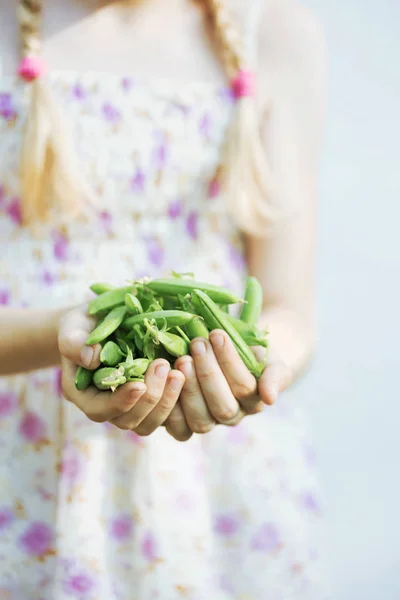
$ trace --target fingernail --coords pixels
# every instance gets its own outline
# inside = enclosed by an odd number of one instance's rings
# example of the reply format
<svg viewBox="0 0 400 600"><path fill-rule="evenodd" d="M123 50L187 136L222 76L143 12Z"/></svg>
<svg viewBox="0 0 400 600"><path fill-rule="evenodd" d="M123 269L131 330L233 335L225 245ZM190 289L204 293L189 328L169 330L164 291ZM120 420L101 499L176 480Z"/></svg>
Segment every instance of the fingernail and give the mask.
<svg viewBox="0 0 400 600"><path fill-rule="evenodd" d="M94 348L91 346L83 346L81 350L80 355L82 363L85 367L90 367L94 357Z"/></svg>
<svg viewBox="0 0 400 600"><path fill-rule="evenodd" d="M170 370L169 366L164 364L162 364L157 366L155 372L157 376L163 379L166 378Z"/></svg>
<svg viewBox="0 0 400 600"><path fill-rule="evenodd" d="M193 366L193 364L191 360L186 360L179 365L179 368L186 378L188 378L192 376L194 371Z"/></svg>
<svg viewBox="0 0 400 600"><path fill-rule="evenodd" d="M225 343L225 339L223 335L221 334L217 334L212 336L212 345L216 347L221 348L223 347Z"/></svg>
<svg viewBox="0 0 400 600"><path fill-rule="evenodd" d="M182 387L182 380L176 377L174 377L170 379L169 384L172 390L177 391Z"/></svg>
<svg viewBox="0 0 400 600"><path fill-rule="evenodd" d="M191 345L192 354L196 356L204 356L206 353L206 346L204 342L202 341L196 341Z"/></svg>

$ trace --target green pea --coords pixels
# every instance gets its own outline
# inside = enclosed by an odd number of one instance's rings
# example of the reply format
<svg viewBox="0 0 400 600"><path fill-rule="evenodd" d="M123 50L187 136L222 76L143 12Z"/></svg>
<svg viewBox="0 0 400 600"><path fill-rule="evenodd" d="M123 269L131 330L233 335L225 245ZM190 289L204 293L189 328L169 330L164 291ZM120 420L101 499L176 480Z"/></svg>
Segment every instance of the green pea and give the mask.
<svg viewBox="0 0 400 600"><path fill-rule="evenodd" d="M263 301L263 293L261 285L257 278L249 276L247 279L245 294L245 303L243 306L240 317L241 320L251 326L255 326L261 316Z"/></svg>
<svg viewBox="0 0 400 600"><path fill-rule="evenodd" d="M84 391L91 385L93 378L93 372L85 368L80 366L77 370L76 374L75 383L76 388L80 391Z"/></svg>
<svg viewBox="0 0 400 600"><path fill-rule="evenodd" d="M88 338L86 342L87 345L93 345L99 343L107 338L118 329L124 319L126 315L126 306L119 306L110 311L104 319L91 333Z"/></svg>
<svg viewBox="0 0 400 600"><path fill-rule="evenodd" d="M154 320L157 324L157 326L162 326L166 324L169 328L183 326L194 317L192 314L177 310L166 310L164 311L159 311L145 312L128 318L122 323L122 327L128 330L137 325L143 324L144 320Z"/></svg>
<svg viewBox="0 0 400 600"><path fill-rule="evenodd" d="M93 379L94 385L100 390L109 390L114 391L120 386L126 383L126 379L123 368L112 368L107 367L98 369L94 374Z"/></svg>
<svg viewBox="0 0 400 600"><path fill-rule="evenodd" d="M100 295L113 289L115 288L111 284L98 282L99 283L93 283L90 287L90 288L96 295Z"/></svg>
<svg viewBox="0 0 400 600"><path fill-rule="evenodd" d="M125 298L126 294L132 291L132 286L127 287L109 290L101 294L89 302L88 308L90 315L96 315L104 311L108 311L118 306L122 306L125 302Z"/></svg>
<svg viewBox="0 0 400 600"><path fill-rule="evenodd" d="M125 304L129 312L130 313L134 315L138 314L143 312L143 308L138 298L132 294L128 292L125 296Z"/></svg>
<svg viewBox="0 0 400 600"><path fill-rule="evenodd" d="M112 341L108 341L104 346L100 354L100 360L104 365L109 367L113 367L120 363L124 359L124 354L116 343Z"/></svg>
<svg viewBox="0 0 400 600"><path fill-rule="evenodd" d="M134 360L129 368L125 370L125 374L127 378L138 377L144 376L151 362L149 359L144 358L140 358Z"/></svg>
<svg viewBox="0 0 400 600"><path fill-rule="evenodd" d="M157 279L150 281L146 284L149 289L163 296L173 296L190 294L193 290L198 289L205 292L211 298L216 302L220 304L234 304L242 301L236 294L225 288L189 279L168 278L170 279Z"/></svg>

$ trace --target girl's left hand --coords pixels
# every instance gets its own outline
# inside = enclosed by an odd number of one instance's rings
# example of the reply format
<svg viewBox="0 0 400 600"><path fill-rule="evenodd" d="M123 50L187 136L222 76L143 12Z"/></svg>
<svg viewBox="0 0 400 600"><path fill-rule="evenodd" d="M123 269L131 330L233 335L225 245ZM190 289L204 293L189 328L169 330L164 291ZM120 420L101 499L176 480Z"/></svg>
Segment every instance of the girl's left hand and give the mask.
<svg viewBox="0 0 400 600"><path fill-rule="evenodd" d="M185 383L178 402L165 423L167 431L177 440L186 441L195 433L205 434L218 424L230 426L237 425L244 416L261 412L265 404L272 405L280 392L290 384L290 370L281 361L272 358L269 351L265 370L258 382L244 365L228 335L223 330L213 330L210 335L210 340L196 339L191 344L191 356L183 356L176 361L175 367L185 375ZM254 351L258 359L262 361L266 354L264 348L255 348Z"/></svg>

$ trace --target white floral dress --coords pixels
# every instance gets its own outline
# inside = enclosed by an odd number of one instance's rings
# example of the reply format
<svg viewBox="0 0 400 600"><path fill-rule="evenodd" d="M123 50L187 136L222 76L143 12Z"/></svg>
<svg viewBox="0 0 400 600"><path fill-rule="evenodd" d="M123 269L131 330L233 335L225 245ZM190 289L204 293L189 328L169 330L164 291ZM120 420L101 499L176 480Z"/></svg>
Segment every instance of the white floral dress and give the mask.
<svg viewBox="0 0 400 600"><path fill-rule="evenodd" d="M325 600L319 557L320 508L314 473L314 458L300 410L284 396L277 406L245 420L236 428L221 427L181 445L160 428L148 438L89 421L76 407L61 398L59 370L48 370L0 380L0 593L16 600L229 600ZM77 150L100 202L90 223L50 229L44 238L35 238L21 226L18 172L21 131L28 100L27 86L10 77L0 77L0 304L52 308L82 302L90 283L99 279L118 284L134 277L165 274L172 270L195 272L197 277L242 290L246 270L240 233L227 215L217 180L213 179L232 107L231 92L206 83L182 85L179 90L170 82L144 81L99 74L51 73L50 84L73 128Z"/></svg>

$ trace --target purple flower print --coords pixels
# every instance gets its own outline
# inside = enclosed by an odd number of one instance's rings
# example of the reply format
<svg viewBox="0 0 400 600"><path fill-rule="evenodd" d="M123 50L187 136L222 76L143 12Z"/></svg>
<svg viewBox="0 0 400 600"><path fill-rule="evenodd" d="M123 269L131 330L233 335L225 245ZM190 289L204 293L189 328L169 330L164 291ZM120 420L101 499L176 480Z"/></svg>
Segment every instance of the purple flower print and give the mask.
<svg viewBox="0 0 400 600"><path fill-rule="evenodd" d="M239 522L237 518L232 515L226 514L221 514L216 517L214 524L214 531L218 534L224 537L229 537L233 535L238 532L239 526Z"/></svg>
<svg viewBox="0 0 400 600"><path fill-rule="evenodd" d="M167 147L165 142L163 142L159 144L159 146L155 149L154 154L154 161L156 168L161 169L163 168L166 162L168 152Z"/></svg>
<svg viewBox="0 0 400 600"><path fill-rule="evenodd" d="M29 525L24 534L20 537L19 541L22 548L28 554L36 556L42 556L50 550L54 539L54 535L52 530L49 525L43 522L34 522Z"/></svg>
<svg viewBox="0 0 400 600"><path fill-rule="evenodd" d="M134 85L134 82L132 78L131 78L126 77L122 79L121 84L123 90L127 92L131 90Z"/></svg>
<svg viewBox="0 0 400 600"><path fill-rule="evenodd" d="M83 88L80 84L76 84L72 89L72 96L78 100L83 100L86 96L85 90Z"/></svg>
<svg viewBox="0 0 400 600"><path fill-rule="evenodd" d="M3 204L5 199L5 191L3 185L0 184L0 208Z"/></svg>
<svg viewBox="0 0 400 600"><path fill-rule="evenodd" d="M93 578L86 573L81 572L70 577L64 584L64 591L68 594L80 598L82 594L86 594L92 591L94 587L94 582Z"/></svg>
<svg viewBox="0 0 400 600"><path fill-rule="evenodd" d="M301 498L301 502L305 509L310 512L314 513L318 513L320 511L320 507L317 499L314 494L310 493L312 492L306 492Z"/></svg>
<svg viewBox="0 0 400 600"><path fill-rule="evenodd" d="M22 217L21 202L19 198L13 198L7 207L6 211L10 219L17 225L21 225L22 223Z"/></svg>
<svg viewBox="0 0 400 600"><path fill-rule="evenodd" d="M162 266L164 259L164 249L156 239L152 238L146 238L147 247L148 261L155 267L158 268Z"/></svg>
<svg viewBox="0 0 400 600"><path fill-rule="evenodd" d="M12 414L16 410L18 403L18 398L16 394L10 391L5 392L0 392L0 417L3 418L8 416Z"/></svg>
<svg viewBox="0 0 400 600"><path fill-rule="evenodd" d="M245 265L245 259L242 253L235 245L231 244L229 246L229 260L232 267L236 270L240 270L244 269Z"/></svg>
<svg viewBox="0 0 400 600"><path fill-rule="evenodd" d="M132 191L137 192L143 192L144 188L145 181L145 177L143 171L139 168L138 168L134 176L132 177L131 182L131 187Z"/></svg>
<svg viewBox="0 0 400 600"><path fill-rule="evenodd" d="M75 455L71 455L63 459L61 466L61 470L62 476L66 478L69 482L73 484L76 480L81 471L82 467L79 457Z"/></svg>
<svg viewBox="0 0 400 600"><path fill-rule="evenodd" d="M207 113L201 118L199 126L199 130L202 136L208 138L210 134L211 123L211 119L210 114Z"/></svg>
<svg viewBox="0 0 400 600"><path fill-rule="evenodd" d="M221 186L219 181L215 176L211 181L209 185L208 192L208 198L213 199L219 196L221 192Z"/></svg>
<svg viewBox="0 0 400 600"><path fill-rule="evenodd" d="M236 101L235 100L235 96L233 90L229 87L225 87L220 90L219 95L222 101L227 103L231 104Z"/></svg>
<svg viewBox="0 0 400 600"><path fill-rule="evenodd" d="M198 213L194 211L193 211L189 213L189 214L186 221L186 230L190 237L195 240L198 238Z"/></svg>
<svg viewBox="0 0 400 600"><path fill-rule="evenodd" d="M0 93L0 116L4 118L5 120L9 121L13 120L16 116L16 111L12 99L11 94L5 93Z"/></svg>
<svg viewBox="0 0 400 600"><path fill-rule="evenodd" d="M10 302L10 294L9 290L5 289L0 289L0 305L8 305Z"/></svg>
<svg viewBox="0 0 400 600"><path fill-rule="evenodd" d="M125 514L121 514L116 517L111 521L110 526L110 535L117 541L123 542L131 537L133 528L133 520L129 515Z"/></svg>
<svg viewBox="0 0 400 600"><path fill-rule="evenodd" d="M110 233L112 229L112 215L107 211L102 211L99 216L102 226L106 233Z"/></svg>
<svg viewBox="0 0 400 600"><path fill-rule="evenodd" d="M108 103L103 105L103 115L107 121L110 121L111 123L115 123L119 121L121 117L121 114L116 107Z"/></svg>
<svg viewBox="0 0 400 600"><path fill-rule="evenodd" d="M46 270L44 270L42 274L42 281L45 285L50 286L54 283L55 279L55 276L50 272Z"/></svg>
<svg viewBox="0 0 400 600"><path fill-rule="evenodd" d="M19 430L20 435L27 441L32 443L36 443L42 441L44 437L45 433L45 423L36 413L29 411L25 413L25 414L20 423Z"/></svg>
<svg viewBox="0 0 400 600"><path fill-rule="evenodd" d="M11 524L14 520L14 515L12 511L9 507L1 507L0 510L0 532L2 532L6 530Z"/></svg>
<svg viewBox="0 0 400 600"><path fill-rule="evenodd" d="M142 553L145 558L149 561L154 561L157 557L156 547L156 543L153 534L150 532L148 532L143 540L142 545Z"/></svg>
<svg viewBox="0 0 400 600"><path fill-rule="evenodd" d="M182 213L183 206L182 205L182 201L178 199L170 203L169 207L168 208L168 214L171 220L173 220L179 217Z"/></svg>
<svg viewBox="0 0 400 600"><path fill-rule="evenodd" d="M67 237L63 233L59 232L55 232L53 235L53 250L55 258L60 261L66 261L68 254L68 246L69 246Z"/></svg>
<svg viewBox="0 0 400 600"><path fill-rule="evenodd" d="M271 523L266 523L260 526L260 527L253 537L251 543L251 549L257 551L268 553L276 550L280 548L281 542L279 532L275 524Z"/></svg>

